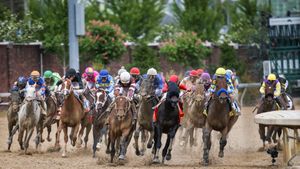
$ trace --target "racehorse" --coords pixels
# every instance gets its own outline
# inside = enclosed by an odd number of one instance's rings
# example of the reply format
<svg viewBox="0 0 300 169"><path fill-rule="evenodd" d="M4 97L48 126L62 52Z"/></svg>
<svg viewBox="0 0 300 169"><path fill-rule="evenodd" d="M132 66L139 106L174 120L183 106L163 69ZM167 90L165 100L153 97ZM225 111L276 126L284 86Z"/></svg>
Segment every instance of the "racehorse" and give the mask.
<svg viewBox="0 0 300 169"><path fill-rule="evenodd" d="M70 136L70 138L72 146L75 146L77 138L77 135L81 122L85 115L83 105L80 100L76 97L70 80L66 78L62 84L62 90L64 98L64 100L60 117L59 127L56 136L56 142L55 147L60 147L59 143L61 130L63 130L64 134L64 139L65 145L63 149L62 157L66 157L66 153L68 138L68 127L72 128Z"/></svg>
<svg viewBox="0 0 300 169"><path fill-rule="evenodd" d="M162 163L164 163L165 159L170 161L171 157L172 146L174 139L175 135L179 127L180 121L178 104L179 96L180 91L176 83L172 82L168 82L168 90L167 94L166 99L164 102L159 105L157 115L157 122L155 122L154 127L154 140L153 155L154 153L153 163L159 163L159 151L161 147L161 138L163 133L167 134L167 138L164 149L163 148L162 155Z"/></svg>
<svg viewBox="0 0 300 169"><path fill-rule="evenodd" d="M117 96L115 100L115 105L112 110L109 116L109 136L107 148L107 152L109 152L110 152L111 158L110 162L113 163L113 159L115 155L116 151L115 146L119 147L120 146L120 151L119 160L124 160L128 145L129 145L135 125L133 125L133 114L131 106L131 102L127 97L123 96ZM109 146L111 146L111 150L109 151ZM116 145L119 141L120 145Z"/></svg>
<svg viewBox="0 0 300 169"><path fill-rule="evenodd" d="M211 134L212 130L218 131L221 133L220 144L220 148L218 156L221 158L224 157L224 147L226 146L227 142L227 138L228 134L238 118L234 113L232 113L231 107L229 101L230 100L229 95L227 92L227 85L226 80L224 76L217 76L216 79L216 92L213 94L211 99L209 100L208 109L207 115L205 121L205 125L202 131L203 131L203 137L202 135L204 145L203 150L203 163L206 167L209 163L209 153L211 146Z"/></svg>
<svg viewBox="0 0 300 169"><path fill-rule="evenodd" d="M55 118L55 117L57 114L58 107L57 106L56 96L53 96L49 93L46 97L45 101L47 106L47 114L44 122L43 123L43 127L41 133L43 132L43 128L47 127L47 133L48 131L47 137L47 141L51 141L50 135L51 131L51 125L55 123L57 124L57 128L59 123L58 122ZM43 142L43 139L42 140Z"/></svg>
<svg viewBox="0 0 300 169"><path fill-rule="evenodd" d="M262 100L261 104L258 108L257 110L257 114L258 114L270 111L274 111L279 109L279 105L276 102L274 98L274 93L276 86L276 81L272 82L274 83L265 82L265 96ZM267 140L270 145L272 134L273 136L273 140L275 144L277 142L276 138L276 135L277 133L280 138L281 132L281 128L276 127L271 125L267 125L259 124L259 133L260 137L263 142L263 147L259 149L263 151L266 147L266 142ZM265 134L265 128L267 128L267 134Z"/></svg>
<svg viewBox="0 0 300 169"><path fill-rule="evenodd" d="M190 146L197 145L196 143L195 145L194 133L194 129L198 128L202 128L205 124L205 117L203 113L203 112L205 105L206 100L205 95L205 91L204 84L199 80L197 80L195 86L195 91L192 92L187 103L189 108L188 108L184 118L186 119L185 123L185 127L186 127L183 134L183 140L181 143L182 145L186 145L188 141L188 138L190 138Z"/></svg>
<svg viewBox="0 0 300 169"><path fill-rule="evenodd" d="M36 148L40 143L41 137L40 133L38 129L38 124L40 120L41 114L41 107L37 96L36 95L36 90L34 86L31 86L27 88L26 97L25 95L24 103L20 108L18 115L19 129L19 135L18 139L20 146L22 150L25 149L25 154L31 154L27 152L27 150L29 146L29 141L31 137L35 127L37 127L37 131ZM25 138L23 141L24 130L25 132L26 130Z"/></svg>
<svg viewBox="0 0 300 169"><path fill-rule="evenodd" d="M96 92L96 96L95 107L93 111L93 140L94 138L93 147L93 156L94 158L96 154L95 153L97 148L97 144L100 142L102 142L102 137L105 133L102 132L105 127L105 122L109 114L106 111L106 110L110 104L111 104L112 100L108 95L105 90L101 89L98 89Z"/></svg>
<svg viewBox="0 0 300 169"><path fill-rule="evenodd" d="M9 135L8 140L8 151L10 151L10 148L13 140L13 136L19 127L18 124L18 112L20 107L21 101L22 103L21 98L19 94L19 91L13 91L13 90L9 93L11 94L10 99L11 97L10 104L10 105L7 112L8 128Z"/></svg>
<svg viewBox="0 0 300 169"><path fill-rule="evenodd" d="M91 91L89 87L86 87L84 91L83 92L84 97L88 100L91 105L90 110L88 113L86 113L85 117L82 119L81 126L78 136L79 140L78 141L77 147L81 147L82 141L81 137L82 137L85 128L86 130L84 140L85 144L85 148L87 148L88 136L91 130L92 126L92 115L94 111L94 106L93 104L95 100L95 94Z"/></svg>
<svg viewBox="0 0 300 169"><path fill-rule="evenodd" d="M152 146L152 142L154 134L153 127L152 128L153 116L153 112L152 108L154 104L155 105L157 101L156 102L154 83L148 79L144 79L141 85L140 93L141 97L140 104L138 111L138 117L136 130L134 134L135 143L136 155L144 155L145 149L146 151L145 144L146 140L147 142L148 135L149 137L148 132L150 132L150 136L147 144L147 148L151 148ZM141 137L142 144L142 148L140 151L139 148L138 142L140 131L142 134L142 139Z"/></svg>

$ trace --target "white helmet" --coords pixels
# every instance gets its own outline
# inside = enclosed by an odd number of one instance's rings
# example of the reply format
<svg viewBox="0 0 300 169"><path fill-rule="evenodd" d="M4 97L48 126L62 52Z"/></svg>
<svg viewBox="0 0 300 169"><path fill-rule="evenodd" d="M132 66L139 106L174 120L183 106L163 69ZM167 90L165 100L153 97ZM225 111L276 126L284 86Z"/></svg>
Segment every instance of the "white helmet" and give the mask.
<svg viewBox="0 0 300 169"><path fill-rule="evenodd" d="M118 70L118 75L120 76L123 72L127 72L127 71L123 66L122 68Z"/></svg>
<svg viewBox="0 0 300 169"><path fill-rule="evenodd" d="M120 78L121 82L127 84L130 82L130 78L131 78L130 74L126 71L122 73L121 72Z"/></svg>
<svg viewBox="0 0 300 169"><path fill-rule="evenodd" d="M233 74L232 70L228 69L226 70L226 74L232 76Z"/></svg>
<svg viewBox="0 0 300 169"><path fill-rule="evenodd" d="M152 68L150 68L149 70L148 68L147 75L157 75L157 73L156 69Z"/></svg>

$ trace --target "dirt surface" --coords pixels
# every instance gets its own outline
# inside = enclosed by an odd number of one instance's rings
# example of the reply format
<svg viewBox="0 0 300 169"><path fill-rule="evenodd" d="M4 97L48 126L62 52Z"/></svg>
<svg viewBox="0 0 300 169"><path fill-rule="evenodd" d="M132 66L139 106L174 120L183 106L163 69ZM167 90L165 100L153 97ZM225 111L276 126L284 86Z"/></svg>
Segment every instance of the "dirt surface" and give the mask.
<svg viewBox="0 0 300 169"><path fill-rule="evenodd" d="M258 125L253 122L254 115L252 112L253 107L244 107L240 117L229 135L227 146L225 148L225 158L218 158L218 152L219 146L218 139L219 135L217 133L213 133L212 140L212 149L210 152L210 159L211 163L209 167L204 167L201 165L202 157L202 130L198 130L198 139L197 137L198 146L186 149L180 146L178 138L182 131L178 131L172 154L172 159L164 165L157 165L151 164L151 153L148 149L144 157L140 157L135 155L133 146L129 146L125 164L118 165L118 168L200 168L223 169L234 169L247 168L251 169L256 168L285 168L282 161L282 153L280 152L275 166L271 166L271 157L265 152L259 152L257 151L262 144L259 138L258 131ZM0 112L0 169L7 169L12 168L17 169L32 168L57 168L61 169L74 168L79 168L83 169L88 168L116 168L116 165L108 164L108 155L105 154L105 144L97 153L97 158L92 158L91 141L92 143L92 135L90 132L90 138L87 149L73 147L69 144L67 148L68 152L68 158L61 158L61 152L48 152L47 150L54 146L54 132L52 132L52 141L50 142L45 141L42 145L42 153L37 153L34 147L33 137L30 142L30 151L34 154L30 155L24 155L20 149L17 140L17 133L14 137L12 148L12 152L6 152L7 146L7 127L6 112ZM63 134L61 134L61 144L63 141ZM46 135L46 129L44 132L44 138Z"/></svg>

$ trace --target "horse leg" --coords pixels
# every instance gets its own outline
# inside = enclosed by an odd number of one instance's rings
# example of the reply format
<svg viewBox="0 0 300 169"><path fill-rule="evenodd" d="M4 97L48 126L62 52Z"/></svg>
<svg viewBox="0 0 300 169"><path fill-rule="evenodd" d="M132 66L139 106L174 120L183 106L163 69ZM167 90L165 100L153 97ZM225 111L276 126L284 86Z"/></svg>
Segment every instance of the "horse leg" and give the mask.
<svg viewBox="0 0 300 169"><path fill-rule="evenodd" d="M189 135L190 141L190 146L191 148L194 144L194 131L195 129L193 125L192 124Z"/></svg>
<svg viewBox="0 0 300 169"><path fill-rule="evenodd" d="M59 149L60 147L60 134L63 127L63 125L62 121L59 121L59 125L56 133L56 139L55 148Z"/></svg>
<svg viewBox="0 0 300 169"><path fill-rule="evenodd" d="M182 135L181 139L180 146L182 146L186 147L186 144L188 140L188 136L187 136L189 132L189 128L187 124L186 126L188 127L184 128L182 126L182 134L180 135Z"/></svg>
<svg viewBox="0 0 300 169"><path fill-rule="evenodd" d="M81 145L80 143L76 142L77 140L77 134L80 126L80 123L79 123L74 127L73 131L72 140L72 145L75 146L75 144L80 145ZM79 139L82 144L82 142L81 137L78 139L78 141ZM79 135L81 136L83 135Z"/></svg>
<svg viewBox="0 0 300 169"><path fill-rule="evenodd" d="M122 134L120 141L120 145L119 143L120 147L120 151L119 160L124 160L125 158L126 151L127 145L127 141L130 141L126 139L128 138L127 137L130 135L130 129L126 129L128 130L126 131Z"/></svg>
<svg viewBox="0 0 300 169"><path fill-rule="evenodd" d="M173 128L169 134L170 138L170 143L168 147L168 150L166 156L166 160L169 160L167 161L171 160L172 155L171 154L173 143L175 136L179 126L175 126L177 127Z"/></svg>
<svg viewBox="0 0 300 169"><path fill-rule="evenodd" d="M113 163L113 159L115 155L116 150L115 149L115 137L111 142L111 148L110 155L111 153L111 158L110 162ZM110 135L110 140L112 138Z"/></svg>
<svg viewBox="0 0 300 169"><path fill-rule="evenodd" d="M26 130L25 143L25 147L24 145L25 150L25 154L27 155L31 155L31 153L28 153L27 150L29 146L29 142L34 130L34 128L32 128L28 131L29 130Z"/></svg>
<svg viewBox="0 0 300 169"><path fill-rule="evenodd" d="M21 150L24 150L23 141L24 130L25 129L21 128L20 129L18 137L18 140Z"/></svg>
<svg viewBox="0 0 300 169"><path fill-rule="evenodd" d="M194 131L193 140L193 146L196 146L194 147L198 146L197 140L198 136L199 129L194 127Z"/></svg>
<svg viewBox="0 0 300 169"><path fill-rule="evenodd" d="M260 139L262 140L263 144L263 145L260 149L259 147L259 151L263 151L264 150L266 138L265 133L265 126L260 124L259 125L259 131Z"/></svg>
<svg viewBox="0 0 300 169"><path fill-rule="evenodd" d="M62 157L67 157L66 154L67 147L68 137L68 128L65 124L62 128L63 128L64 138L64 142L65 144L63 148Z"/></svg>
<svg viewBox="0 0 300 169"><path fill-rule="evenodd" d="M203 135L202 137L204 145L203 148L203 165L208 166L209 162L209 154L211 143L211 131L212 131L211 127L206 126L202 131L203 131Z"/></svg>
<svg viewBox="0 0 300 169"><path fill-rule="evenodd" d="M219 155L217 155L221 158L225 157L224 156L224 147L225 147L227 143L227 139L228 129L226 126L225 130L224 128L222 132L221 131L222 137L220 139L219 145L220 143L220 148Z"/></svg>
<svg viewBox="0 0 300 169"><path fill-rule="evenodd" d="M145 154L146 148L146 142L149 136L148 137L148 132L146 130L142 130L142 134L141 138L142 146L141 155L143 156Z"/></svg>
<svg viewBox="0 0 300 169"><path fill-rule="evenodd" d="M150 136L147 144L147 148L150 149L151 148L153 143L154 131L150 131Z"/></svg>
<svg viewBox="0 0 300 169"><path fill-rule="evenodd" d="M109 132L107 146L106 150L106 154L110 154L111 152L110 148L111 140L110 134Z"/></svg>
<svg viewBox="0 0 300 169"><path fill-rule="evenodd" d="M162 133L161 128L159 124L157 124L154 128L155 132L154 137L155 144L154 142L154 154L153 163L159 163L159 151L161 147L161 141Z"/></svg>
<svg viewBox="0 0 300 169"><path fill-rule="evenodd" d="M83 121L81 124L80 130L78 134L78 139L76 145L77 148L80 148L82 144L82 138L84 131L84 130L86 127L86 125L82 123L84 123ZM74 131L74 135L72 136L75 136L77 132Z"/></svg>
<svg viewBox="0 0 300 169"><path fill-rule="evenodd" d="M141 129L138 124L137 128L134 133L134 137L135 143L134 142L135 149L135 153L137 156L141 155L140 151L139 150L139 146L138 142L140 131L141 133Z"/></svg>
<svg viewBox="0 0 300 169"><path fill-rule="evenodd" d="M10 151L10 148L13 140L12 129L13 131L13 126L12 122L9 122L8 125L9 136L7 141L8 147L8 151Z"/></svg>
<svg viewBox="0 0 300 169"><path fill-rule="evenodd" d="M168 134L167 137L166 144L165 142L165 147L163 148L162 155L162 164L164 164L165 158L166 155L170 144L170 134Z"/></svg>
<svg viewBox="0 0 300 169"><path fill-rule="evenodd" d="M100 136L100 132L101 132L98 126L94 125L93 126L93 158L97 157L96 156L95 153L96 155L97 145L99 141Z"/></svg>
<svg viewBox="0 0 300 169"><path fill-rule="evenodd" d="M87 147L88 137L92 127L92 124L89 123L86 128L86 132L84 140L85 144L85 147L83 148L87 149Z"/></svg>
<svg viewBox="0 0 300 169"><path fill-rule="evenodd" d="M51 129L51 125L48 125L47 128L47 133L48 131L47 137L47 141L50 142L51 142L52 139L50 137Z"/></svg>

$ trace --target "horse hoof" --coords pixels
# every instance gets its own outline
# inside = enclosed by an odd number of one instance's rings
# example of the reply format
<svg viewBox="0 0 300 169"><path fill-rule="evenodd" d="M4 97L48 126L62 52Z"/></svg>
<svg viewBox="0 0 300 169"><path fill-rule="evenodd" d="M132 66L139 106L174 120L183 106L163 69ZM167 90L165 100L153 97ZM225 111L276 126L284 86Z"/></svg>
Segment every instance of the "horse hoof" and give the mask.
<svg viewBox="0 0 300 169"><path fill-rule="evenodd" d="M167 154L166 157L167 162L168 161L171 160L172 157L171 154Z"/></svg>
<svg viewBox="0 0 300 169"><path fill-rule="evenodd" d="M203 166L208 166L209 164L209 162L205 160L203 162Z"/></svg>
<svg viewBox="0 0 300 169"><path fill-rule="evenodd" d="M65 153L63 153L62 156L62 158L66 158L67 157Z"/></svg>
<svg viewBox="0 0 300 169"><path fill-rule="evenodd" d="M154 157L153 161L151 161L155 164L159 164L160 162L158 157Z"/></svg>
<svg viewBox="0 0 300 169"><path fill-rule="evenodd" d="M224 152L222 151L220 151L218 155L218 157L223 158L224 156Z"/></svg>
<svg viewBox="0 0 300 169"><path fill-rule="evenodd" d="M119 158L119 160L125 160L125 156L124 155L120 155Z"/></svg>
<svg viewBox="0 0 300 169"><path fill-rule="evenodd" d="M96 148L99 149L100 149L101 145L100 143L97 143Z"/></svg>
<svg viewBox="0 0 300 169"><path fill-rule="evenodd" d="M138 156L142 155L141 154L140 151L136 150L135 154Z"/></svg>
<svg viewBox="0 0 300 169"><path fill-rule="evenodd" d="M53 140L51 138L47 138L47 141L50 142Z"/></svg>
<svg viewBox="0 0 300 169"><path fill-rule="evenodd" d="M260 147L257 151L260 152L262 152L266 149L264 147Z"/></svg>
<svg viewBox="0 0 300 169"><path fill-rule="evenodd" d="M25 155L31 155L33 154L29 152L25 152Z"/></svg>
<svg viewBox="0 0 300 169"><path fill-rule="evenodd" d="M153 148L152 147L153 142L149 143L147 145L148 150L149 149Z"/></svg>
<svg viewBox="0 0 300 169"><path fill-rule="evenodd" d="M106 154L110 154L112 152L110 150L106 150Z"/></svg>
<svg viewBox="0 0 300 169"><path fill-rule="evenodd" d="M81 148L81 144L76 144L76 148Z"/></svg>
<svg viewBox="0 0 300 169"><path fill-rule="evenodd" d="M43 139L41 139L41 143L42 143L46 140Z"/></svg>

